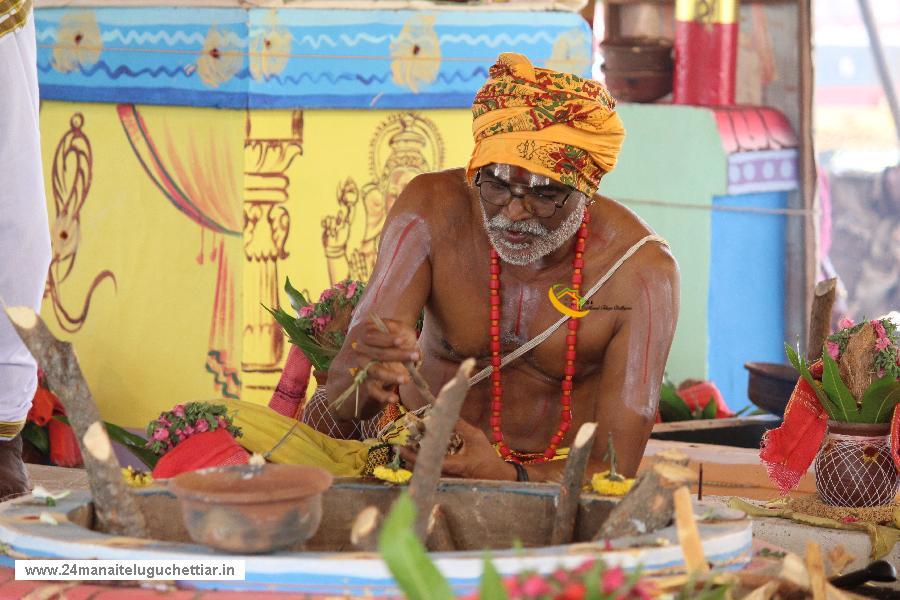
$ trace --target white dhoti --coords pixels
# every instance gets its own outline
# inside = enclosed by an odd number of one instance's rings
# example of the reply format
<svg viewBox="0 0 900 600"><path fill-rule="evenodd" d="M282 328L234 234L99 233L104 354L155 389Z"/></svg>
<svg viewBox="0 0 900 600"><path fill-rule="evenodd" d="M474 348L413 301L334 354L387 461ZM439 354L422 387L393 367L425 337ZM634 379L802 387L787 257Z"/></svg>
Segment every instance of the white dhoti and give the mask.
<svg viewBox="0 0 900 600"><path fill-rule="evenodd" d="M0 0L0 298L6 306L24 305L39 310L51 254L39 139L39 102L36 63L36 41L30 1ZM0 315L0 440L13 438L22 430L37 384L36 363L4 315Z"/></svg>

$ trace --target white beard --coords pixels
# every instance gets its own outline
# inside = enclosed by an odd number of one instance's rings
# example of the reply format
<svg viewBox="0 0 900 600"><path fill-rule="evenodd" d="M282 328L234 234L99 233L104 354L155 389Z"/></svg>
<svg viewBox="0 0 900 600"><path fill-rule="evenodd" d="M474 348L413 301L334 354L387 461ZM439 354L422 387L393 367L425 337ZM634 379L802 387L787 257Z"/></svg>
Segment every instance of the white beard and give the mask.
<svg viewBox="0 0 900 600"><path fill-rule="evenodd" d="M577 232L585 213L585 199L579 196L577 207L552 231L548 229L535 218L523 221L513 221L501 213L489 219L482 203L478 203L482 212L484 226L491 243L503 261L514 265L523 266L534 262L558 249ZM535 236L532 242L518 244L510 243L501 236L504 231L527 233Z"/></svg>

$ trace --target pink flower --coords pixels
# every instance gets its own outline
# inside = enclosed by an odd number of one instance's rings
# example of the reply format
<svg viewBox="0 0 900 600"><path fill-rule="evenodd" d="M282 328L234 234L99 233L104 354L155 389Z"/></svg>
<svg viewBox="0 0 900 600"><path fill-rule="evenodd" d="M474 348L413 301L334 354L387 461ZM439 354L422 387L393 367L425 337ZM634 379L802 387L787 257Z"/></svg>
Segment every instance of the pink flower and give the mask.
<svg viewBox="0 0 900 600"><path fill-rule="evenodd" d="M202 419L197 422L196 427L196 431L199 433L205 432L209 430L209 424L206 419Z"/></svg>
<svg viewBox="0 0 900 600"><path fill-rule="evenodd" d="M556 600L583 600L586 595L586 590L584 585L580 583L570 583L564 587L564 588L560 594L556 596Z"/></svg>
<svg viewBox="0 0 900 600"><path fill-rule="evenodd" d="M313 324L313 328L318 331L320 331L329 323L330 319L324 316L316 317L312 318Z"/></svg>
<svg viewBox="0 0 900 600"><path fill-rule="evenodd" d="M159 426L164 427L169 427L171 424L171 422L163 416L161 416L156 421Z"/></svg>
<svg viewBox="0 0 900 600"><path fill-rule="evenodd" d="M175 406L172 410L172 411L177 417L184 418L185 416L185 412L184 405L180 404Z"/></svg>
<svg viewBox="0 0 900 600"><path fill-rule="evenodd" d="M314 309L312 305L307 305L300 308L298 313L300 318L306 318L310 317L313 313Z"/></svg>
<svg viewBox="0 0 900 600"><path fill-rule="evenodd" d="M840 348L838 344L834 342L828 341L826 343L827 350L830 357L835 360L838 360L840 356Z"/></svg>
<svg viewBox="0 0 900 600"><path fill-rule="evenodd" d="M577 567L571 570L573 574L583 574L589 572L594 566L595 562L593 559L589 559Z"/></svg>
<svg viewBox="0 0 900 600"><path fill-rule="evenodd" d="M853 327L856 323L846 315L839 320L838 325L839 329L845 329Z"/></svg>
<svg viewBox="0 0 900 600"><path fill-rule="evenodd" d="M227 423L224 418L224 417L220 415L218 416L217 417L217 423L219 427L225 428L227 427Z"/></svg>
<svg viewBox="0 0 900 600"><path fill-rule="evenodd" d="M555 580L561 584L566 584L569 579L569 575L564 569L560 568L553 572L551 577Z"/></svg>
<svg viewBox="0 0 900 600"><path fill-rule="evenodd" d="M356 281L354 281L347 287L346 296L345 294L346 299L351 299L355 294L357 290L358 285Z"/></svg>
<svg viewBox="0 0 900 600"><path fill-rule="evenodd" d="M551 589L547 582L538 574L532 574L522 584L522 592L527 596L538 596L549 593Z"/></svg>
<svg viewBox="0 0 900 600"><path fill-rule="evenodd" d="M877 339L875 346L876 351L882 351L890 346L890 340L886 337L881 337Z"/></svg>
<svg viewBox="0 0 900 600"><path fill-rule="evenodd" d="M632 590L632 594L637 596L642 600L650 600L656 596L654 583L648 580L639 580Z"/></svg>
<svg viewBox="0 0 900 600"><path fill-rule="evenodd" d="M183 431L186 437L189 436L193 435L195 433L195 429L190 425L186 425Z"/></svg>
<svg viewBox="0 0 900 600"><path fill-rule="evenodd" d="M188 436L181 432L179 432L177 436L179 442L183 442Z"/></svg>
<svg viewBox="0 0 900 600"><path fill-rule="evenodd" d="M624 584L625 580L625 574L621 567L617 566L605 571L602 576L602 586L604 594L609 594Z"/></svg>
<svg viewBox="0 0 900 600"><path fill-rule="evenodd" d="M319 301L323 301L327 300L332 297L335 293L333 289L330 288L323 291L320 296Z"/></svg>
<svg viewBox="0 0 900 600"><path fill-rule="evenodd" d="M888 338L887 337L886 331L882 322L878 320L872 320L871 323L875 329L876 335L879 340Z"/></svg>
<svg viewBox="0 0 900 600"><path fill-rule="evenodd" d="M157 429L153 432L152 439L159 441L166 441L169 437L169 433L167 429Z"/></svg>

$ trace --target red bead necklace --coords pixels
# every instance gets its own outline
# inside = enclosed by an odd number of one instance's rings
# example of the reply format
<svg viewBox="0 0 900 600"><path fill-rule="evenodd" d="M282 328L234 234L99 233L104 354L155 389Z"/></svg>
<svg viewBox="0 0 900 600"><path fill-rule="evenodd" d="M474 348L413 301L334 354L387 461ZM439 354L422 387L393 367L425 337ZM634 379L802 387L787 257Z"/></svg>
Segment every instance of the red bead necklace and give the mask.
<svg viewBox="0 0 900 600"><path fill-rule="evenodd" d="M491 362L493 369L491 376L491 412L490 421L493 440L497 445L500 453L504 459L517 460L511 456L512 451L504 441L501 424L502 400L503 393L500 368L501 361L500 328L501 311L500 280L500 259L495 249L491 246L490 255L491 260L490 273L490 318ZM572 413L571 408L572 381L574 376L578 325L578 319L569 319L566 340L567 349L563 380L561 384L561 413L557 431L553 436L540 461L545 461L554 458L558 447L571 424ZM586 210L577 234L571 288L579 294L582 281L583 257L589 214ZM572 309L578 309L577 301L572 299Z"/></svg>

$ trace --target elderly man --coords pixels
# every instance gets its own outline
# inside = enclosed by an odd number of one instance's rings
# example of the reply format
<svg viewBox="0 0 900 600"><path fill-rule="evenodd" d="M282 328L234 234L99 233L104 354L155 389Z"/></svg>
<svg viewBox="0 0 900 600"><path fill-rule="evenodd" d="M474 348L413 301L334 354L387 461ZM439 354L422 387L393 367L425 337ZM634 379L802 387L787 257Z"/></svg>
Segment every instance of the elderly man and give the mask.
<svg viewBox="0 0 900 600"><path fill-rule="evenodd" d="M368 417L388 403L402 402L409 410L423 406L423 400L400 363L414 360L434 391L451 377L465 357L475 357L484 373L476 379L463 405L457 431L465 441L463 451L445 459L444 474L471 478L543 481L560 478L564 454L580 425L591 420L600 423L590 470L604 469L608 432L612 432L621 473L634 475L655 417L659 389L677 318L679 291L678 267L664 244L636 215L614 201L594 195L603 175L613 169L624 134L613 100L603 85L576 76L535 68L520 54L502 54L473 105L475 147L468 168L422 175L413 180L393 206L384 230L374 271L345 343L328 374L328 396L334 398L350 385L352 374L369 364L368 377L357 401L342 404L338 418ZM367 316L375 313L387 321L390 333L382 333ZM417 341L414 326L423 308L426 316L421 336ZM414 463L415 453L405 448L403 458Z"/></svg>
<svg viewBox="0 0 900 600"><path fill-rule="evenodd" d="M0 0L0 181L0 293L0 298L7 305L25 305L39 310L50 257L50 244L40 156L35 31L31 16L31 2L27 0ZM29 483L21 457L22 441L20 436L37 384L36 363L4 315L0 315L0 499L28 491Z"/></svg>

